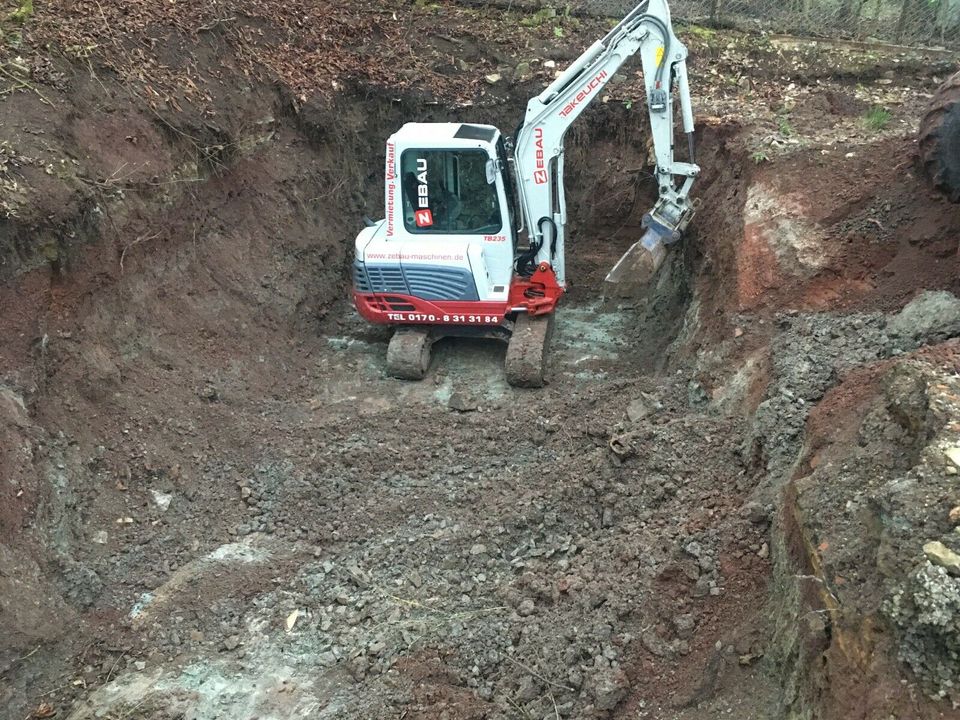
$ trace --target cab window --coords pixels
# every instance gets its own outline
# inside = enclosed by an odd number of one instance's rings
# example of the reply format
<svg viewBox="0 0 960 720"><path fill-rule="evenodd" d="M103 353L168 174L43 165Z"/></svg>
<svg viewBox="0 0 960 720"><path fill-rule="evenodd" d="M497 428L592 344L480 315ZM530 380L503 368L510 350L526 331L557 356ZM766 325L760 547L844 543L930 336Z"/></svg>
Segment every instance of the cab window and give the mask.
<svg viewBox="0 0 960 720"><path fill-rule="evenodd" d="M401 156L401 174L405 228L412 233L485 234L499 233L503 226L496 185L487 182L487 152L479 150L406 150Z"/></svg>

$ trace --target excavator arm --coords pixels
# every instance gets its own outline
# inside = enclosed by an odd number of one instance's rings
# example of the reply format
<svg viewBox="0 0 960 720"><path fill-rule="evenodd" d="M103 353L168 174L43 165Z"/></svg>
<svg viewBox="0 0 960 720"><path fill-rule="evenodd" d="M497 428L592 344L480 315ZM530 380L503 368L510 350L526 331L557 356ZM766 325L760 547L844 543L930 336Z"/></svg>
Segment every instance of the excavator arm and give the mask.
<svg viewBox="0 0 960 720"><path fill-rule="evenodd" d="M522 275L529 275L545 262L552 268L558 283L565 287L565 238L566 216L563 176L564 135L568 129L626 61L639 51L644 77L649 118L657 165L656 170L659 198L643 221L648 230L642 244L649 249L677 240L695 212L688 195L699 168L694 162L694 120L686 67L687 49L673 33L669 7L665 0L644 0L602 39L596 42L542 92L529 101L524 121L517 134L514 149L514 166L524 226L528 232L529 248L518 257L517 270ZM679 96L683 129L687 137L689 163L674 160L674 92Z"/></svg>

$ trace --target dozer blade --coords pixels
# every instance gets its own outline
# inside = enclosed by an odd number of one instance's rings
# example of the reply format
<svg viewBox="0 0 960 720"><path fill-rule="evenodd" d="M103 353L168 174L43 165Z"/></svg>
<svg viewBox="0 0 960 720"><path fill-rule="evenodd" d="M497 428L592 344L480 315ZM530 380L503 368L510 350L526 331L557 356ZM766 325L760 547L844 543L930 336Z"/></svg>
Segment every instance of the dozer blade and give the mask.
<svg viewBox="0 0 960 720"><path fill-rule="evenodd" d="M524 314L518 316L509 343L505 363L505 372L508 383L513 387L534 388L544 387L545 381L544 373L547 353L553 326L553 313L547 315L534 317Z"/></svg>
<svg viewBox="0 0 960 720"><path fill-rule="evenodd" d="M653 282L666 256L666 248L661 235L649 228L642 238L631 246L607 275L604 282L603 296L607 298L622 299L642 297Z"/></svg>

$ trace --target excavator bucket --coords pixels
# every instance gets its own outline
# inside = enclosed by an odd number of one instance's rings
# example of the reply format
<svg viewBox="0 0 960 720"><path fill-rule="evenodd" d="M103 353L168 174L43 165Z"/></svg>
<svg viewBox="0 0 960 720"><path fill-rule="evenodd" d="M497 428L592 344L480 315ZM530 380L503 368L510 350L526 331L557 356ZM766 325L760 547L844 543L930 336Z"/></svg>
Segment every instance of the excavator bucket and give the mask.
<svg viewBox="0 0 960 720"><path fill-rule="evenodd" d="M648 229L640 240L629 248L605 278L603 293L604 297L610 299L633 299L642 297L650 286L654 282L666 256L666 248L661 235L652 229Z"/></svg>

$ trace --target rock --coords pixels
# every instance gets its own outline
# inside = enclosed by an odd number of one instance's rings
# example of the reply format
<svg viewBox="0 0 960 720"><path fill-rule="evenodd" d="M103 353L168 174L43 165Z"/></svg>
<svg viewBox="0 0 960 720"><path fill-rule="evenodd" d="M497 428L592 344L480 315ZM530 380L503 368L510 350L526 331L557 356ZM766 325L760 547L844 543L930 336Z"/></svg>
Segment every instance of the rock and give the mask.
<svg viewBox="0 0 960 720"><path fill-rule="evenodd" d="M31 424L26 406L21 396L4 386L0 386L0 425L6 422L8 422L16 427L23 428L30 427Z"/></svg>
<svg viewBox="0 0 960 720"><path fill-rule="evenodd" d="M748 519L751 523L759 525L765 524L769 522L769 513L760 503L751 501L745 504L741 509L739 515L744 518Z"/></svg>
<svg viewBox="0 0 960 720"><path fill-rule="evenodd" d="M470 550L470 556L478 556L486 553L487 548L484 544L477 543L472 546Z"/></svg>
<svg viewBox="0 0 960 720"><path fill-rule="evenodd" d="M608 506L603 509L601 524L602 524L602 527L607 528L612 527L614 523L614 515L613 508Z"/></svg>
<svg viewBox="0 0 960 720"><path fill-rule="evenodd" d="M517 692L516 699L520 702L525 704L534 700L541 694L541 688L538 682L532 677L526 675L520 682Z"/></svg>
<svg viewBox="0 0 960 720"><path fill-rule="evenodd" d="M948 517L951 522L956 525L960 523L960 505L950 510Z"/></svg>
<svg viewBox="0 0 960 720"><path fill-rule="evenodd" d="M547 69L552 69L556 68L556 62L552 60L545 60L543 63L543 67Z"/></svg>
<svg viewBox="0 0 960 720"><path fill-rule="evenodd" d="M459 391L452 393L448 401L448 407L453 410L459 412L471 412L477 410L478 406L477 402L466 394Z"/></svg>
<svg viewBox="0 0 960 720"><path fill-rule="evenodd" d="M518 64L515 69L514 74L515 79L521 80L526 78L531 75L531 67L529 62L524 61Z"/></svg>
<svg viewBox="0 0 960 720"><path fill-rule="evenodd" d="M696 623L692 614L683 614L673 618L673 623L679 638L687 640L692 638Z"/></svg>
<svg viewBox="0 0 960 720"><path fill-rule="evenodd" d="M336 654L332 650L328 650L319 654L317 657L317 661L324 667L330 667L337 664L338 659Z"/></svg>
<svg viewBox="0 0 960 720"><path fill-rule="evenodd" d="M925 291L915 298L887 323L889 334L924 342L944 339L960 334L960 299L946 291Z"/></svg>
<svg viewBox="0 0 960 720"><path fill-rule="evenodd" d="M172 494L161 492L152 488L151 493L155 503L161 512L165 512L170 506L173 496Z"/></svg>
<svg viewBox="0 0 960 720"><path fill-rule="evenodd" d="M698 381L690 380L687 388L688 404L692 407L701 407L709 403L710 398L704 387Z"/></svg>
<svg viewBox="0 0 960 720"><path fill-rule="evenodd" d="M951 447L945 450L944 453L947 459L956 467L960 467L960 447L956 446L955 447Z"/></svg>
<svg viewBox="0 0 960 720"><path fill-rule="evenodd" d="M641 634L641 642L644 648L653 655L657 657L668 657L673 655L668 643L659 636L654 629L650 628Z"/></svg>
<svg viewBox="0 0 960 720"><path fill-rule="evenodd" d="M102 530L95 533L92 538L92 542L99 544L106 544L108 541L108 534L106 530Z"/></svg>
<svg viewBox="0 0 960 720"><path fill-rule="evenodd" d="M493 85L499 82L502 78L501 74L496 73L492 73L485 76L485 80L488 84Z"/></svg>
<svg viewBox="0 0 960 720"><path fill-rule="evenodd" d="M347 664L347 671L354 680L354 681L359 683L366 677L369 667L369 662L366 656L361 654L351 659Z"/></svg>
<svg viewBox="0 0 960 720"><path fill-rule="evenodd" d="M629 422L635 423L651 415L656 411L661 409L662 405L655 399L645 393L631 401L626 411Z"/></svg>
<svg viewBox="0 0 960 720"><path fill-rule="evenodd" d="M769 548L768 543L763 543L760 549L757 553L757 556L762 559L767 559L769 556Z"/></svg>
<svg viewBox="0 0 960 720"><path fill-rule="evenodd" d="M525 598L519 605L517 611L521 617L527 617L536 613L536 607L534 601L529 598Z"/></svg>
<svg viewBox="0 0 960 720"><path fill-rule="evenodd" d="M924 553L929 561L933 564L945 568L947 572L956 577L960 577L960 555L948 548L942 543L938 541L927 542L923 547Z"/></svg>
<svg viewBox="0 0 960 720"><path fill-rule="evenodd" d="M226 638L221 645L221 650L231 651L235 650L241 644L239 635L233 635Z"/></svg>
<svg viewBox="0 0 960 720"><path fill-rule="evenodd" d="M593 692L597 709L604 710L612 710L622 701L630 687L629 681L625 673L621 670L603 669L593 677Z"/></svg>
<svg viewBox="0 0 960 720"><path fill-rule="evenodd" d="M708 578L705 574L698 579L691 593L692 597L698 598L707 596L710 592L710 587Z"/></svg>

